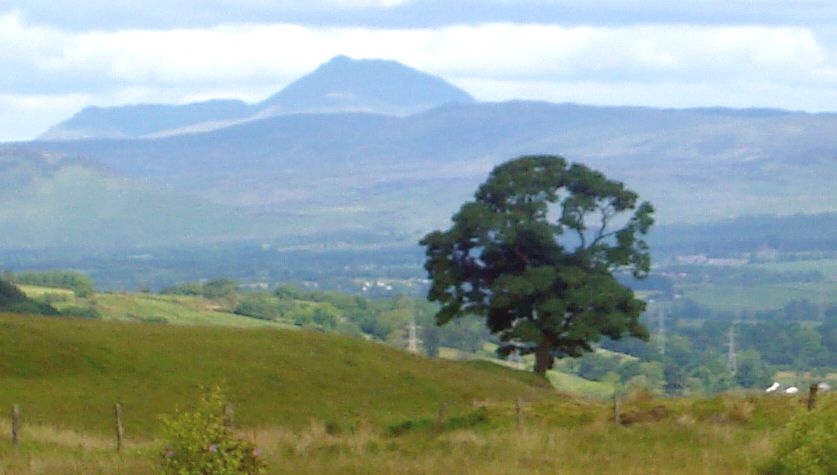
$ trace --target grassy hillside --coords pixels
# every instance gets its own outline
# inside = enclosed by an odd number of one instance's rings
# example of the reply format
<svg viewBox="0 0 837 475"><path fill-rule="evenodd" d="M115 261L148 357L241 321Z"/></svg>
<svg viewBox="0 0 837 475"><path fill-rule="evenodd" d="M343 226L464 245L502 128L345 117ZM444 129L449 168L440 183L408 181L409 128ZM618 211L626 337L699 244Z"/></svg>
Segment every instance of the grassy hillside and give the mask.
<svg viewBox="0 0 837 475"><path fill-rule="evenodd" d="M45 152L22 152L5 150L0 152L0 195L5 205L0 210L0 228L4 236L2 246L8 248L123 248L179 243L209 242L236 237L248 236L259 227L257 235L264 236L266 230L276 223L263 224L244 216L234 208L182 194L163 187L153 187L141 182L117 177L95 164L75 159L56 160Z"/></svg>
<svg viewBox="0 0 837 475"><path fill-rule="evenodd" d="M240 431L260 448L270 474L425 474L432 473L489 474L525 473L542 474L661 474L754 473L770 456L785 424L795 415L805 411L803 398L730 395L709 399L657 398L640 390L623 398L622 425L614 424L609 405L562 398L524 402L519 419L513 405L505 402L483 402L466 417L448 417L439 432L433 429L433 416L408 421L411 427L400 433L366 424L349 431L336 429L333 424L314 423L304 428L264 427ZM165 441L130 441L121 455L115 453L112 437L28 424L25 441L17 451L0 442L0 472L7 474L145 474L155 472ZM819 414L830 414L822 408L833 407L837 400L827 394L820 398ZM0 418L0 431L9 431L8 423Z"/></svg>
<svg viewBox="0 0 837 475"><path fill-rule="evenodd" d="M674 110L518 102L451 105L403 118L368 114L293 114L267 118L202 133L147 139L0 144L0 155L13 153L40 154L58 164L79 156L121 177L95 181L88 174L63 172L34 188L14 191L15 214L0 217L0 230L9 235L2 248L54 248L87 241L74 238L91 227L90 215L103 216L93 236L100 244L173 244L208 235L229 242L250 238L268 239L319 235L338 232L391 233L415 237L444 224L496 164L523 154L556 152L620 180L655 205L659 224L694 223L768 212L778 214L834 212L834 159L836 115L706 109ZM22 237L17 229L41 230Z"/></svg>
<svg viewBox="0 0 837 475"><path fill-rule="evenodd" d="M213 301L197 296L144 294L140 293L98 293L88 298L76 297L71 290L22 285L21 289L31 298L51 301L53 306L61 311L70 307L95 309L102 320L115 321L128 321L150 323L168 323L178 325L215 325L245 328L269 327L276 328L297 328L292 325L274 321L263 320L239 315L226 311Z"/></svg>
<svg viewBox="0 0 837 475"><path fill-rule="evenodd" d="M20 402L29 424L43 424L107 434L111 429L111 405L118 400L125 405L127 430L134 436L151 436L157 425L156 416L190 404L196 397L200 386L226 381L241 424L247 427L281 426L298 428L316 420L345 424L357 422L389 423L434 413L442 401L447 401L452 414L471 410L475 400L512 400L520 395L531 401L551 396L552 392L542 380L511 370L485 370L477 366L442 360L432 360L357 339L304 331L173 326L1 315L0 328L0 408Z"/></svg>

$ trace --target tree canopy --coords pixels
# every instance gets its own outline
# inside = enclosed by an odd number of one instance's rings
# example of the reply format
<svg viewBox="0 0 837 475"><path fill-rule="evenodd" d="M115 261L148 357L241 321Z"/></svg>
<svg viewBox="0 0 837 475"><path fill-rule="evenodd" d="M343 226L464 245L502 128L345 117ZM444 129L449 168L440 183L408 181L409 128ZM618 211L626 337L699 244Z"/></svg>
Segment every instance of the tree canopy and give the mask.
<svg viewBox="0 0 837 475"><path fill-rule="evenodd" d="M427 299L442 304L435 318L441 326L454 318L472 314L483 316L490 331L499 335L503 343L498 350L502 355L517 350L523 354L536 353L535 371L542 374L552 366L555 357L580 356L603 336L617 339L627 334L646 339L649 333L638 321L645 304L613 276L615 271L630 270L636 278L645 278L651 266L648 247L643 238L653 224L653 208L648 202L638 203L638 195L600 173L580 164L569 164L560 156L524 156L497 166L475 194L475 199L465 203L452 219L453 223L449 230L431 232L419 242L426 247L425 268L432 280Z"/></svg>

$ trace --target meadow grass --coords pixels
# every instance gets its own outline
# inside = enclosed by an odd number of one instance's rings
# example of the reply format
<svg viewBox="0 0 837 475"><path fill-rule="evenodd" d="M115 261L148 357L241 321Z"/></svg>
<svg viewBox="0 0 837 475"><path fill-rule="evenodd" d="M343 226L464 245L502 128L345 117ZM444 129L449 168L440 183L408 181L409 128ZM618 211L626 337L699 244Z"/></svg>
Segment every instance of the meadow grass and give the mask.
<svg viewBox="0 0 837 475"><path fill-rule="evenodd" d="M103 473L145 474L155 472L164 441L159 439L160 415L193 407L202 387L225 380L240 434L261 446L271 473L318 474L385 473L453 473L472 474L539 473L751 473L771 453L774 440L794 414L804 410L805 398L738 393L705 398L668 398L636 390L622 400L622 426L614 424L610 401L558 393L542 377L483 361L458 362L426 358L360 339L307 331L143 324L0 314L0 433L9 434L8 408L19 402L23 412L22 443L16 449L0 438L0 474ZM114 453L113 402L123 403L127 439L122 455ZM522 427L517 426L516 399L523 400ZM441 402L447 404L441 422L437 422Z"/></svg>
<svg viewBox="0 0 837 475"><path fill-rule="evenodd" d="M281 328L297 328L292 325L284 323L254 318L221 311L208 300L201 297L187 296L120 293L98 293L95 298L95 307L103 316L104 320L121 320L152 321L156 318L161 319L168 323L180 325L216 325L246 328L268 327Z"/></svg>
<svg viewBox="0 0 837 475"><path fill-rule="evenodd" d="M283 322L264 320L235 314L225 311L214 302L199 296L142 294L138 293L97 293L89 298L78 298L70 290L24 285L20 287L30 298L46 298L50 296L59 297L52 304L60 310L71 306L80 307L92 307L100 314L102 320L149 322L168 323L178 325L214 325L247 328L269 327L294 329L296 326Z"/></svg>
<svg viewBox="0 0 837 475"><path fill-rule="evenodd" d="M731 394L706 399L684 398L662 398L639 390L625 398L625 414L647 414L630 425L614 425L609 404L560 396L525 403L523 425L518 427L514 408L507 400L480 403L487 416L470 426L447 426L440 432L421 426L395 436L385 426L365 423L343 429L318 420L296 429L280 426L238 429L241 436L257 443L272 474L416 474L445 473L464 474L553 473L580 474L721 474L752 473L769 457L786 421L803 409L803 399ZM14 451L7 442L0 443L0 474L94 473L153 473L164 441L154 440L128 446L119 456L106 438L47 427L32 427L28 433L29 441ZM8 430L8 424L0 421L0 431Z"/></svg>
<svg viewBox="0 0 837 475"><path fill-rule="evenodd" d="M499 367L488 370L475 364L431 359L356 338L307 331L143 324L74 319L0 315L0 409L19 402L28 423L102 434L111 432L113 403L120 402L124 405L126 430L131 437L153 437L158 415L171 412L178 407L190 407L201 386L226 381L240 422L248 426L272 426L303 427L314 419L347 423L362 421L383 423L434 412L442 401L447 401L452 414L469 409L474 400L511 399L520 396L535 400L553 394L547 384L533 385L529 373Z"/></svg>
<svg viewBox="0 0 837 475"><path fill-rule="evenodd" d="M586 379L576 375L560 371L549 371L547 374L549 380L555 389L561 392L571 394L578 394L590 397L603 398L609 397L613 394L614 388L613 384L603 381L594 381Z"/></svg>

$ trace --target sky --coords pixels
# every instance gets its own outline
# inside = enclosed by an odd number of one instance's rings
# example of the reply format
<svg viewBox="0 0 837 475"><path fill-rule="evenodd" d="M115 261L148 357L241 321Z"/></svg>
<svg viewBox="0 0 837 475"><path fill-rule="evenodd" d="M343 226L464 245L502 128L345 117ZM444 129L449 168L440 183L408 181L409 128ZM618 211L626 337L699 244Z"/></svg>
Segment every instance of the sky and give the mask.
<svg viewBox="0 0 837 475"><path fill-rule="evenodd" d="M0 1L0 141L29 140L88 105L105 106L142 103L183 103L222 97L258 102L340 53L355 58L389 58L444 78L484 101L523 99L605 105L636 105L673 108L696 107L761 107L837 113L837 2L778 0L621 0L445 0L136 0Z"/></svg>

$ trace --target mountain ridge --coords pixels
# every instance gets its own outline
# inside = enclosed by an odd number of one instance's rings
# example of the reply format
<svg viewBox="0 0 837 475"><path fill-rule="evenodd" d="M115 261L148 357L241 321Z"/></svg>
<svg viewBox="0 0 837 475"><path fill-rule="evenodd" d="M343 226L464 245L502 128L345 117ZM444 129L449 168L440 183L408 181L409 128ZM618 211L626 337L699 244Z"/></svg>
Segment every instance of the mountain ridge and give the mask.
<svg viewBox="0 0 837 475"><path fill-rule="evenodd" d="M106 139L0 145L0 151L10 148L34 150L58 160L83 158L124 179L190 196L268 221L261 229L277 229L260 235L268 237L291 232L312 235L328 232L372 231L417 236L444 223L497 163L524 154L561 154L571 161L584 163L622 182L658 207L658 222L668 224L711 221L749 214L834 211L837 150L837 115L725 110L665 110L649 108L597 107L539 102L516 101L501 103L451 104L406 117L364 113L303 113L274 116L213 130L153 139Z"/></svg>
<svg viewBox="0 0 837 475"><path fill-rule="evenodd" d="M451 102L465 103L474 102L470 94L440 78L391 60L369 59L353 59L340 54L260 102L251 104L235 99L218 99L177 105L152 103L105 107L88 106L67 119L51 127L35 139L47 141L81 140L103 138L151 138L217 129L240 122L247 122L274 115L300 113L364 112L401 116L420 112Z"/></svg>

